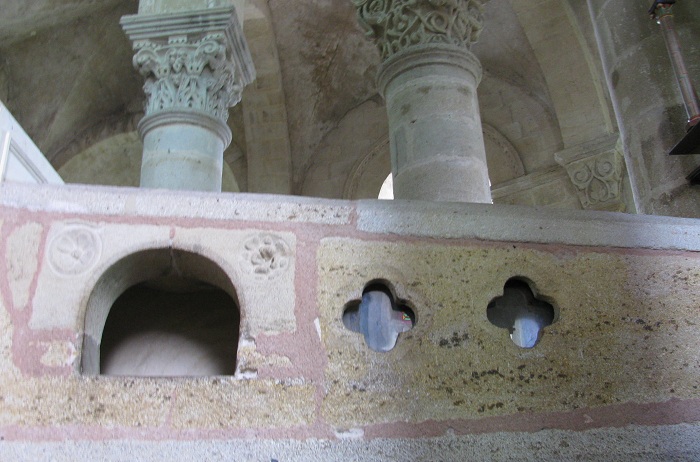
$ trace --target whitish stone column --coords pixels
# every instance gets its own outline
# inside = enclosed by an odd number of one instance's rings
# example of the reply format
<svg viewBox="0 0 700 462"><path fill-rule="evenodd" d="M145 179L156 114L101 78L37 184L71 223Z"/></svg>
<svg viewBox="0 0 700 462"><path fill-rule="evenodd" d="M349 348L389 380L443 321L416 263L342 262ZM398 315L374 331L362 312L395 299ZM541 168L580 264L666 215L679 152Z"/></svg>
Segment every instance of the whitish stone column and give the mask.
<svg viewBox="0 0 700 462"><path fill-rule="evenodd" d="M230 144L232 135L226 123L229 108L240 101L243 88L254 79L255 73L249 51L233 6L211 9L161 14L142 14L122 17L122 26L132 41L136 52L133 61L136 68L147 79L144 88L147 98L145 116L138 125L144 144L141 178L141 187L190 190L221 191L223 151Z"/></svg>
<svg viewBox="0 0 700 462"><path fill-rule="evenodd" d="M475 42L482 28L481 10L484 0L354 0L360 22L379 47L383 61L378 74L378 86L386 101L389 121L394 197L398 199L415 199L436 201L491 202L490 187L476 90L481 78L482 70L479 61L468 49Z"/></svg>

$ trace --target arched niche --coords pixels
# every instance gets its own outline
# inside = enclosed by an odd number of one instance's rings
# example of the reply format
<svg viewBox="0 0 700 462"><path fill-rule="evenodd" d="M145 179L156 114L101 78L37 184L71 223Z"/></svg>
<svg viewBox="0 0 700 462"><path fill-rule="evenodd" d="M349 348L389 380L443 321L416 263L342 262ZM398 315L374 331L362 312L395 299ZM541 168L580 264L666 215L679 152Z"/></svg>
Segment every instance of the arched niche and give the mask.
<svg viewBox="0 0 700 462"><path fill-rule="evenodd" d="M169 248L142 250L118 260L99 277L87 302L81 363L82 372L87 375L171 376L234 375L240 324L239 305L234 285L223 269L213 261L201 255L187 251Z"/></svg>

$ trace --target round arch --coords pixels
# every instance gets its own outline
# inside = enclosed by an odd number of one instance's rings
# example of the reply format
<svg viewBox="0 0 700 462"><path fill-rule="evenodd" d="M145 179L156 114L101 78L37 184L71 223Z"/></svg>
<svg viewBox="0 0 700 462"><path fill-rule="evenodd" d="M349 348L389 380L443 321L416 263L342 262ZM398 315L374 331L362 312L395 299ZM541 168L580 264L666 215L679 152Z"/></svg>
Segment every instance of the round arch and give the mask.
<svg viewBox="0 0 700 462"><path fill-rule="evenodd" d="M240 327L240 306L234 285L228 275L217 263L202 255L184 250L169 248L155 248L135 252L123 257L109 267L97 280L87 301L85 312L81 364L82 373L89 375L101 374L101 347L104 331L111 311L120 297L133 288L140 287L155 291L170 293L194 292L206 289L213 289L221 291L228 297L235 308L235 330L231 337L233 353L232 368L235 369L235 357ZM201 374L177 374L181 375L203 375Z"/></svg>

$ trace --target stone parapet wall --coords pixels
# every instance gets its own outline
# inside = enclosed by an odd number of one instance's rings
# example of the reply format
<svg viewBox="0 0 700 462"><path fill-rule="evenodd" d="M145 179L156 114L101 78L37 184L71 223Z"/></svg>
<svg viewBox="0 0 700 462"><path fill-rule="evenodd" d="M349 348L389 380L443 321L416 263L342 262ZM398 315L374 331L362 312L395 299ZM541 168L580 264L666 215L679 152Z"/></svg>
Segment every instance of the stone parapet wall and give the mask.
<svg viewBox="0 0 700 462"><path fill-rule="evenodd" d="M700 412L700 313L700 224L699 220L491 205L370 201L355 202L266 195L190 193L75 186L66 187L4 184L0 190L0 449L16 460L33 460L33 450L64 461L94 450L105 460L120 460L128 447L144 455L138 460L161 460L161 450L174 460L189 460L204 449L252 460L431 460L425 451L442 451L445 460L464 460L469 447L477 459L508 446L511 437L530 445L529 454L551 459L586 454L604 459L606 449L641 459L673 455L690 460L698 451ZM98 376L81 373L90 312L103 301L93 294L103 275L129 256L148 249L171 249L200 255L220 268L234 289L242 317L235 376L155 378ZM362 335L344 327L343 310L361 298L366 285L379 280L415 313L415 327L399 336L395 348L384 354L369 349ZM509 338L508 331L489 323L486 306L504 292L504 284L514 277L528 282L536 297L553 305L556 317L533 349L518 348ZM677 445L651 444L672 439Z"/></svg>

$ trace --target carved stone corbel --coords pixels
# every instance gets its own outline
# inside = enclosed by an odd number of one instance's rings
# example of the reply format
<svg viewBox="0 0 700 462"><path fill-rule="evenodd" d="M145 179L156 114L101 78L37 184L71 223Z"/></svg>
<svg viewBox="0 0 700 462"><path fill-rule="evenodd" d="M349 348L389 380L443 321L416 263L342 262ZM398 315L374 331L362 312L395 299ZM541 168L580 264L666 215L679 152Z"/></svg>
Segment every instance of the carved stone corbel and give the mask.
<svg viewBox="0 0 700 462"><path fill-rule="evenodd" d="M622 195L622 184L624 167L622 155L618 147L618 135L616 134L596 141L555 153L555 159L567 172L577 192L581 204L584 209L623 212L626 208Z"/></svg>

